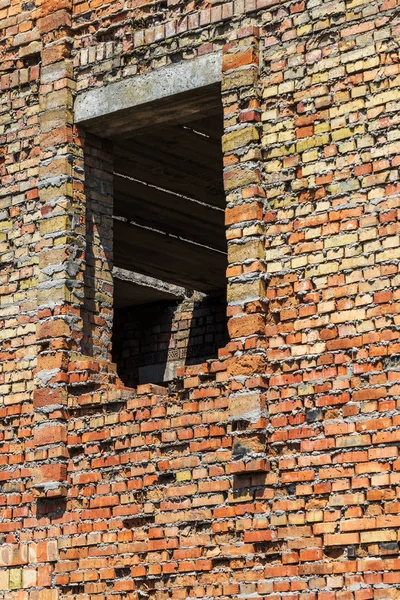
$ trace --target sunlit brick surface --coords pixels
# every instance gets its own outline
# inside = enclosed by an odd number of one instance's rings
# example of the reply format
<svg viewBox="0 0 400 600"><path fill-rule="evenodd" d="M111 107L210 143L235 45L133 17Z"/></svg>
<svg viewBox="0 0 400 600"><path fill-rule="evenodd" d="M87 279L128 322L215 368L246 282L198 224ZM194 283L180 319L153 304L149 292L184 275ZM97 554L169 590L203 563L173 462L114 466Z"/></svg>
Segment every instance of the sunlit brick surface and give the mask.
<svg viewBox="0 0 400 600"><path fill-rule="evenodd" d="M195 598L293 600L398 600L400 596L400 405L399 198L400 6L397 0L312 1L238 0L227 2L60 0L0 0L0 539L0 600L183 600ZM181 368L170 390L154 386L124 387L110 361L112 279L109 269L111 251L102 246L100 233L111 229L111 156L108 142L89 136L72 122L75 93L216 51L222 52L223 151L228 251L228 344L213 361ZM87 251L88 214L102 214L91 232L92 256ZM89 172L97 183L89 186Z"/></svg>

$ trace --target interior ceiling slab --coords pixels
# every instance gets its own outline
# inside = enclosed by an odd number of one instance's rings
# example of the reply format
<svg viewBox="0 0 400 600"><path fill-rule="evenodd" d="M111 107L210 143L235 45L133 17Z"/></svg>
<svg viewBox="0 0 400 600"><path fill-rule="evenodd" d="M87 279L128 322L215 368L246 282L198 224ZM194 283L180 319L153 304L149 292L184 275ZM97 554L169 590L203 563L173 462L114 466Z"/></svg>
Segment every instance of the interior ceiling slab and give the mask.
<svg viewBox="0 0 400 600"><path fill-rule="evenodd" d="M124 222L117 220L114 223L114 259L115 265L121 268L134 271L172 283L207 293L223 288L226 268L226 255L208 249L191 244L176 238L171 237Z"/></svg>
<svg viewBox="0 0 400 600"><path fill-rule="evenodd" d="M206 204L223 208L225 199L223 193L221 138L217 139L203 135L195 122L185 126L181 125L153 128L145 134L119 143L114 144L115 172L196 199ZM216 132L220 127L220 115L212 119Z"/></svg>

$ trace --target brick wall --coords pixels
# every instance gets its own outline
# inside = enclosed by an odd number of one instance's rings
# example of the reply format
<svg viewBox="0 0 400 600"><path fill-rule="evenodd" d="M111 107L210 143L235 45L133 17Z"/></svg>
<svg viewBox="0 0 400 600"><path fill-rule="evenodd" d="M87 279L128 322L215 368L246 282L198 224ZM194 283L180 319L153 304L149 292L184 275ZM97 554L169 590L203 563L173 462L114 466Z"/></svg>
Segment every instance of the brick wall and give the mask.
<svg viewBox="0 0 400 600"><path fill-rule="evenodd" d="M397 0L322 2L252 0L204 4L44 0L40 2L0 1L0 265L0 412L2 423L0 434L0 600L116 599L263 598L278 600L396 600L400 597L399 524L399 205L398 172L399 21ZM101 297L88 304L91 276L107 288L108 271L88 273L98 257L105 264L105 247L93 236L90 253L86 244L92 194L85 185L82 163L84 134L72 126L72 100L76 91L223 48L224 153L228 250L228 343L216 359L179 369L174 393L144 385L133 390L123 386L107 358L111 315ZM94 140L91 152L100 152L106 166L107 150Z"/></svg>
<svg viewBox="0 0 400 600"><path fill-rule="evenodd" d="M0 81L1 96L0 101L0 263L0 396L2 405L14 406L17 410L31 400L33 388L32 374L36 364L36 336L37 307L35 288L37 284L37 255L41 242L37 223L40 210L38 199L37 181L39 157L38 138L39 133L38 122L39 105L38 100L39 73L37 47L37 30L34 25L34 17L29 9L22 11L22 7L14 10L16 14L6 19L2 12L1 28L2 38Z"/></svg>

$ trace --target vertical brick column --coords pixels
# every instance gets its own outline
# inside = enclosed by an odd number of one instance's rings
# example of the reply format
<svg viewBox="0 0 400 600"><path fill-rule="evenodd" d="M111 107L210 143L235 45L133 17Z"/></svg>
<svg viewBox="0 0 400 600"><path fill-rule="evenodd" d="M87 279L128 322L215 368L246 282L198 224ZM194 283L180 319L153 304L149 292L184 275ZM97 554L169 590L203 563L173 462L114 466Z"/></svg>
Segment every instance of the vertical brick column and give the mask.
<svg viewBox="0 0 400 600"><path fill-rule="evenodd" d="M71 353L78 348L82 327L80 314L83 295L84 230L82 192L78 183L74 187L73 174L74 157L73 140L73 115L72 111L74 83L70 50L71 0L43 0L39 25L43 44L40 86L40 146L39 191L41 206L38 301L39 321L37 334L39 349L34 400L35 416L34 439L36 464L34 484L39 494L47 496L57 496L65 494L67 447L66 408L67 394L66 389L68 365Z"/></svg>
<svg viewBox="0 0 400 600"><path fill-rule="evenodd" d="M228 369L231 390L230 403L230 417L233 422L244 421L249 425L233 445L239 447L243 450L248 432L253 429L262 429L265 425L263 414L266 363L264 343L265 323L265 284L263 276L264 270L264 239L262 170L260 140L261 117L260 112L261 98L259 64L259 29L251 25L232 32L232 37L224 48L222 89L224 112L224 131L223 142L224 164L224 179L227 203L226 216L228 247L228 324L230 339L228 348L232 356ZM265 450L260 436L261 443L251 444L252 449Z"/></svg>
<svg viewBox="0 0 400 600"><path fill-rule="evenodd" d="M93 358L97 361L111 361L112 339L113 305L114 290L112 273L113 265L113 155L111 142L91 135L85 136L82 131L80 137L83 142L82 173L86 205L85 219L86 223L86 241L84 283L84 297L82 354Z"/></svg>

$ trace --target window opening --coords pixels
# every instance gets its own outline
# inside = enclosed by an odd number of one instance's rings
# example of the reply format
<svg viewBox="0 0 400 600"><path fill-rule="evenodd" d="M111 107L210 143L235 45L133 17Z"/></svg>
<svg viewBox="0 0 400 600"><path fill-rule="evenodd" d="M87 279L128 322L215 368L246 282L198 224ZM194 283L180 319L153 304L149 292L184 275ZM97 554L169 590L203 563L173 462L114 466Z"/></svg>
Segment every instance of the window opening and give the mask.
<svg viewBox="0 0 400 600"><path fill-rule="evenodd" d="M226 274L227 258L224 222L225 200L222 175L223 171L221 142L223 119L221 106L201 118L197 115L140 129L128 139L114 140L114 304L113 361L117 363L118 373L125 384L132 387L144 383L165 384L173 379L179 366L200 363L215 356L227 341L226 314Z"/></svg>

